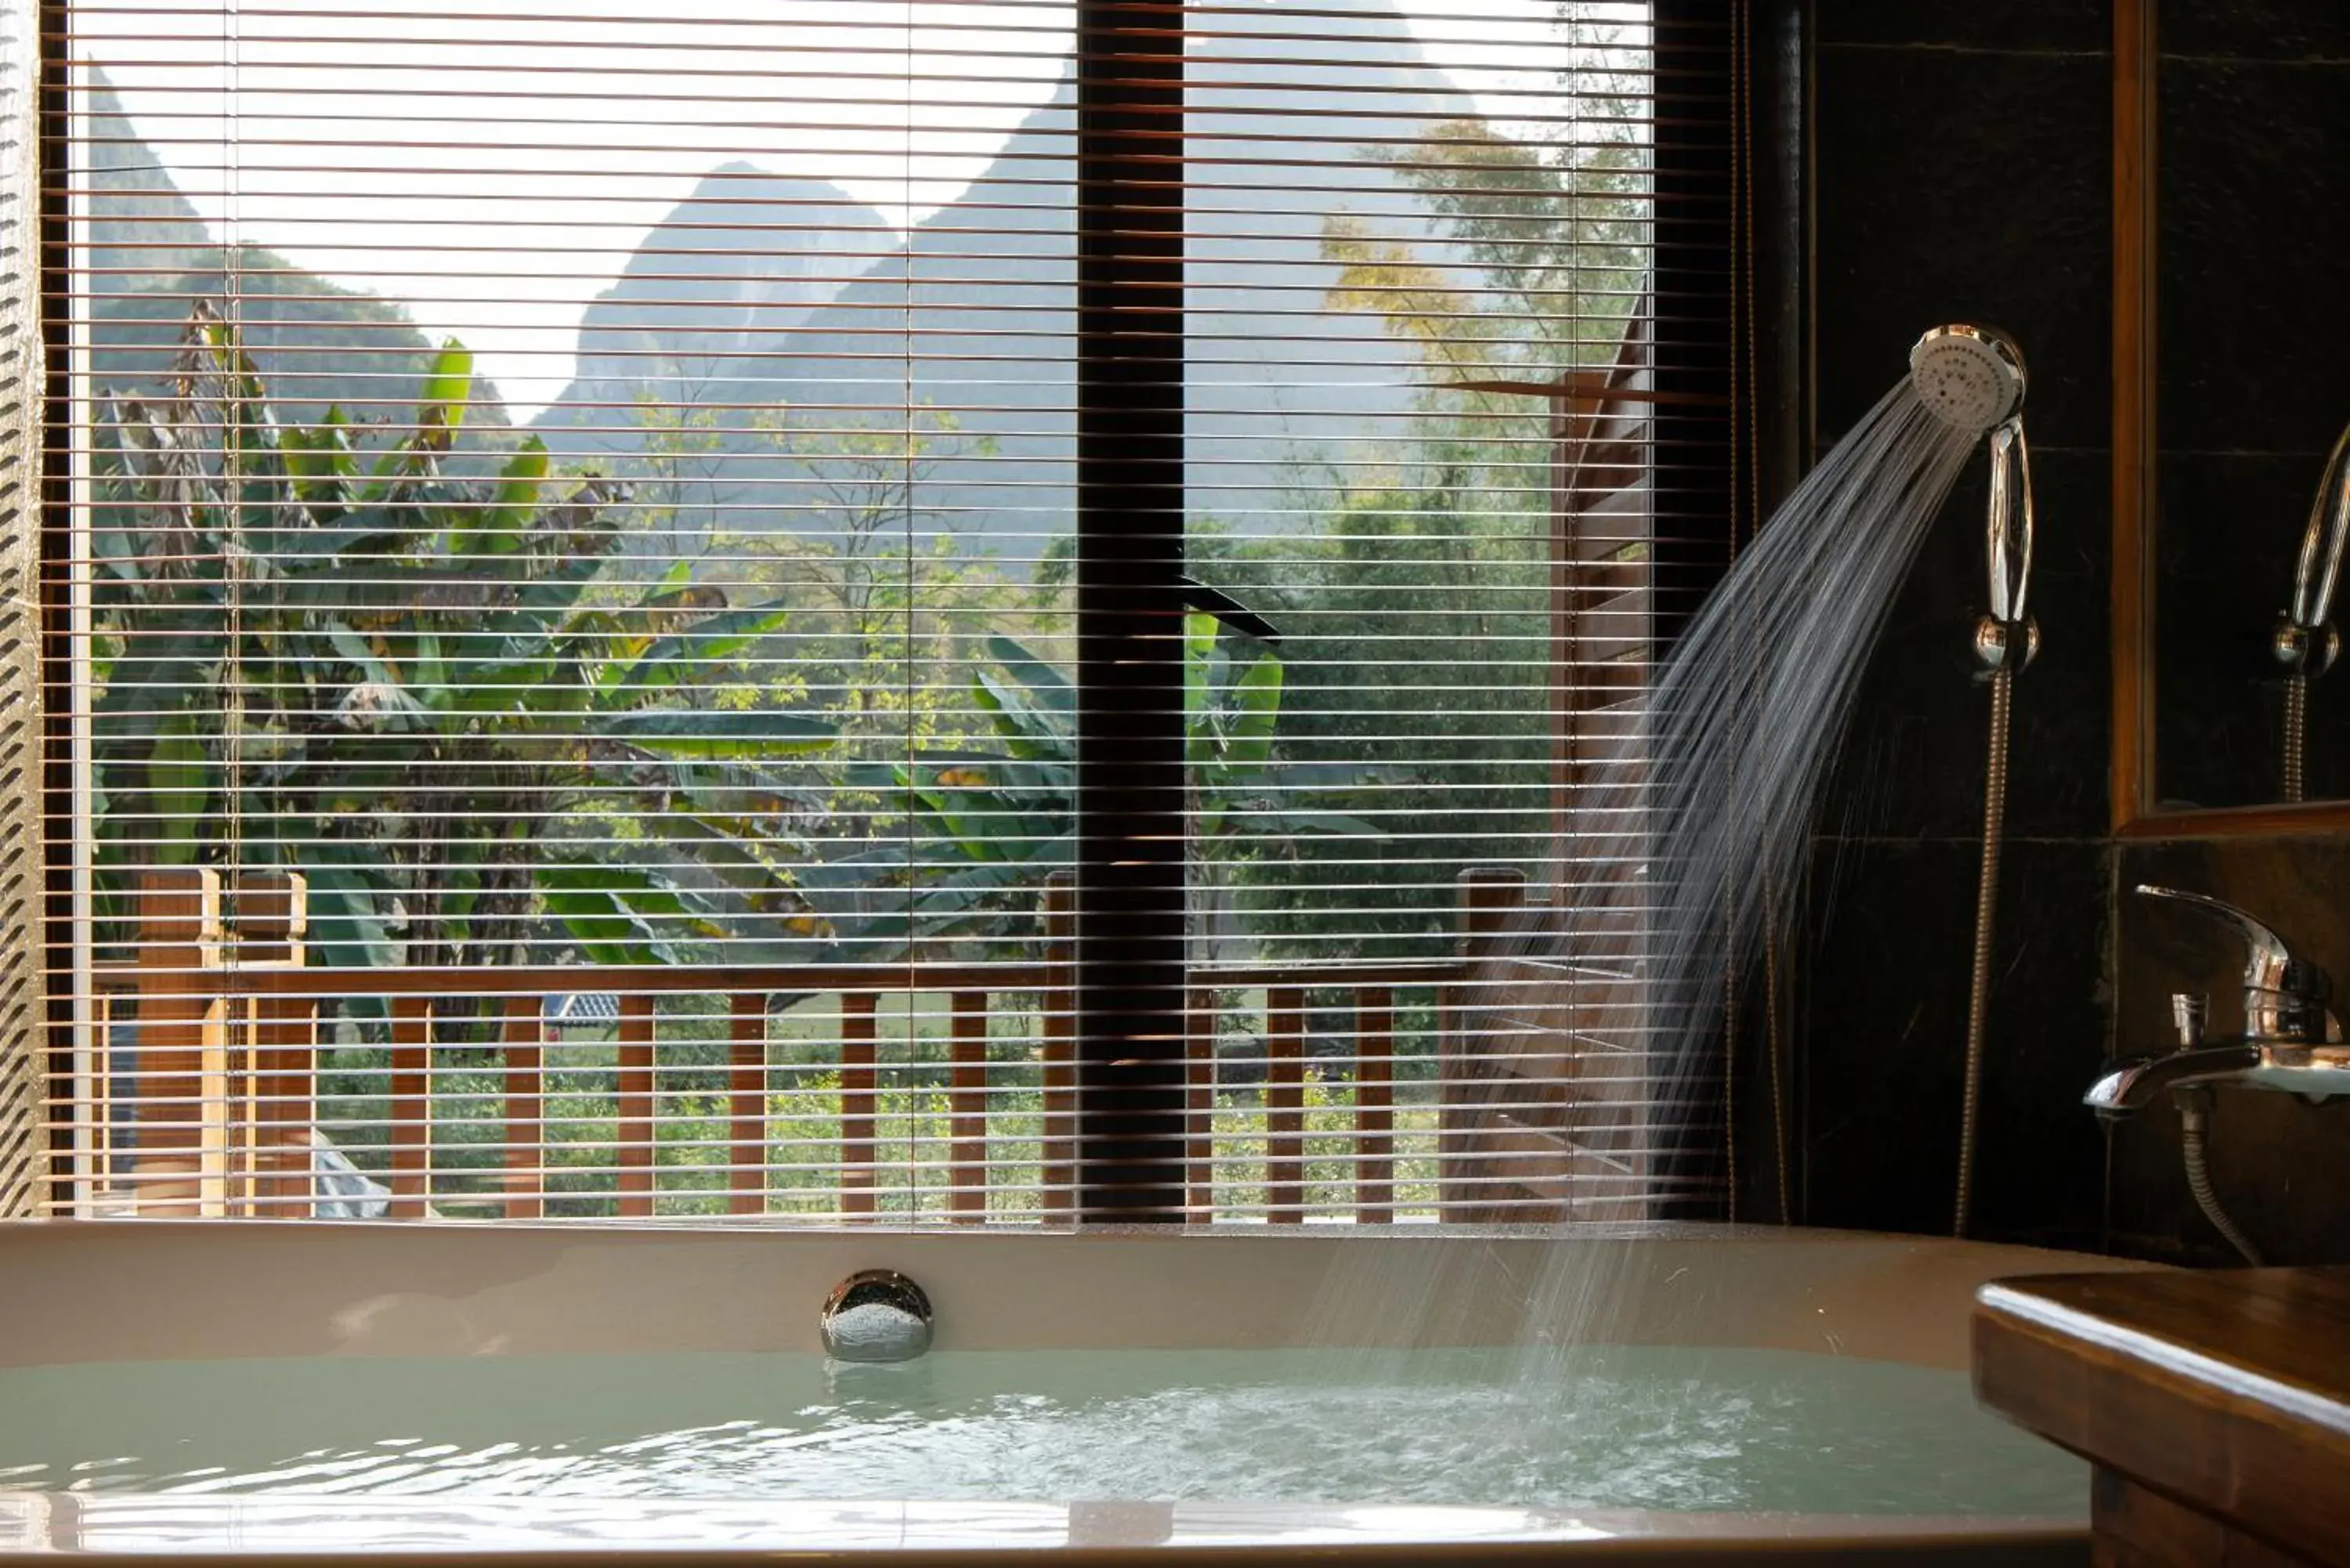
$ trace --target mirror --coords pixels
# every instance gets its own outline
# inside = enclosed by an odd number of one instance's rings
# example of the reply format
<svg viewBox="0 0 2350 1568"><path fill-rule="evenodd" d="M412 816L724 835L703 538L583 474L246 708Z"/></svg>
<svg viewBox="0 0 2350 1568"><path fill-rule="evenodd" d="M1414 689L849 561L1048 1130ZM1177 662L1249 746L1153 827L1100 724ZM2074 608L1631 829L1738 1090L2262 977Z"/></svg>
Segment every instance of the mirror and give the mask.
<svg viewBox="0 0 2350 1568"><path fill-rule="evenodd" d="M2150 240L2139 373L2151 373L2151 444L2144 458L2150 548L2137 578L2147 597L2141 664L2151 666L2150 743L2135 813L2159 822L2183 813L2350 800L2350 662L2330 657L2350 609L2339 558L2350 523L2350 7L2336 0L2141 0L2139 80L2150 90L2134 122L2147 142L2143 236ZM2117 193L2127 186L2131 105L2117 84ZM2117 300L2117 372L2127 353L2127 302ZM2116 239L2129 243L2126 211Z"/></svg>

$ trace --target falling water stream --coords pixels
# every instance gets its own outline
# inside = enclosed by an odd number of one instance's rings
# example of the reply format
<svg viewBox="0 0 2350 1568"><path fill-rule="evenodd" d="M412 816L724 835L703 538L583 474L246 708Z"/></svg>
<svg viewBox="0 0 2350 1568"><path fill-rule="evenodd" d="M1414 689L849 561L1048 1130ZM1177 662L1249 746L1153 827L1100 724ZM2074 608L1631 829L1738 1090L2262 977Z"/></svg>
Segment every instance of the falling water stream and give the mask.
<svg viewBox="0 0 2350 1568"><path fill-rule="evenodd" d="M1904 377L1825 458L1744 550L1671 650L1650 692L1642 746L1587 789L1580 817L1607 826L1574 845L1563 905L1532 910L1482 966L1469 1004L1482 1077L1471 1096L1471 1113L1524 1110L1607 1084L1635 1087L1591 1117L1610 1127L1586 1140L1587 1170L1618 1168L1622 1176L1588 1190L1619 1199L1654 1189L1638 1153L1706 1093L1729 981L1760 954L1767 921L1785 917L1821 783L1846 727L1855 691L1902 583L1981 433L1939 418ZM1528 1408L1580 1407L1585 1390L1556 1365L1566 1347L1610 1341L1629 1304L1619 1275L1590 1250L1559 1248L1529 1294L1516 1387ZM1442 1293L1413 1276L1415 1262L1372 1260L1326 1287L1316 1320L1358 1325L1365 1301L1378 1302L1383 1343L1409 1342ZM1595 1218L1628 1218L1645 1210L1638 1198L1587 1209ZM1566 1040L1580 1058L1570 1070L1558 1057Z"/></svg>

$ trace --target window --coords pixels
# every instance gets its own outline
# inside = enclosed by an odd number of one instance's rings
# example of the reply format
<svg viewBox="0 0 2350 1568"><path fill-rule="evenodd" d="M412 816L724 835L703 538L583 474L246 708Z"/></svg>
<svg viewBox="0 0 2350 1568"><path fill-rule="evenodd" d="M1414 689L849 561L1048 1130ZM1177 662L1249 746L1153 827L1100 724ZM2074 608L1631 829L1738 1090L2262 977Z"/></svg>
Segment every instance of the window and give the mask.
<svg viewBox="0 0 2350 1568"><path fill-rule="evenodd" d="M1591 771L1629 756L1646 657L1728 538L1728 29L1642 0L684 0L657 16L593 0L506 11L425 0L263 8L203 0L72 0L50 171L52 337L68 356L51 692L69 790L49 846L71 907L57 928L51 1208L89 1213L885 1217L1002 1223L1073 1213L1383 1221L1514 1211L1650 1212L1688 1123L1655 1115L1637 1038L1544 1004L1497 1034L1468 984L1494 929L1576 897Z"/></svg>

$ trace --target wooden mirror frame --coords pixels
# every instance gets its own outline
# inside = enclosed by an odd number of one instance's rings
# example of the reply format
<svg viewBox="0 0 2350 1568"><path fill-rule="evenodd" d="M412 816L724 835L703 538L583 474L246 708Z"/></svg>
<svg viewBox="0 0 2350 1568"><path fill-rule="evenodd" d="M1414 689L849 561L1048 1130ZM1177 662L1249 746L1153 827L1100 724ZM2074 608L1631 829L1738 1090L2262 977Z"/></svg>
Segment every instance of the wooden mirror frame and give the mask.
<svg viewBox="0 0 2350 1568"><path fill-rule="evenodd" d="M2114 836L2128 839L2204 838L2350 831L2350 799L2161 812L2156 805L2155 616L2157 493L2158 244L2157 117L2158 105L2158 0L2115 0L2113 105L2114 225L2112 384L2112 678L2111 814Z"/></svg>

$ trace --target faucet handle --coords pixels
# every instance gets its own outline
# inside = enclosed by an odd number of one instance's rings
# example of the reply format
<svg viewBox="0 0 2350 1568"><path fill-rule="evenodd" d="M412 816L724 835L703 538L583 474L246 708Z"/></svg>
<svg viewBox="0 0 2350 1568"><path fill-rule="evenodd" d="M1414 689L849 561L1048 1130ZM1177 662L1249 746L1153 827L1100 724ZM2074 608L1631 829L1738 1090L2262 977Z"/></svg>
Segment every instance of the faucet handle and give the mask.
<svg viewBox="0 0 2350 1568"><path fill-rule="evenodd" d="M2209 997L2200 992L2178 992L2171 994L2170 1001L2178 1049L2189 1050L2199 1047L2203 1044L2209 1012Z"/></svg>
<svg viewBox="0 0 2350 1568"><path fill-rule="evenodd" d="M2244 942L2246 950L2242 982L2245 993L2246 1032L2249 1036L2287 1042L2323 1043L2326 1030L2324 1004L2329 989L2323 970L2296 952L2280 934L2247 911L2208 895L2149 885L2140 885L2134 889L2139 896L2177 902L2201 911L2230 929Z"/></svg>

